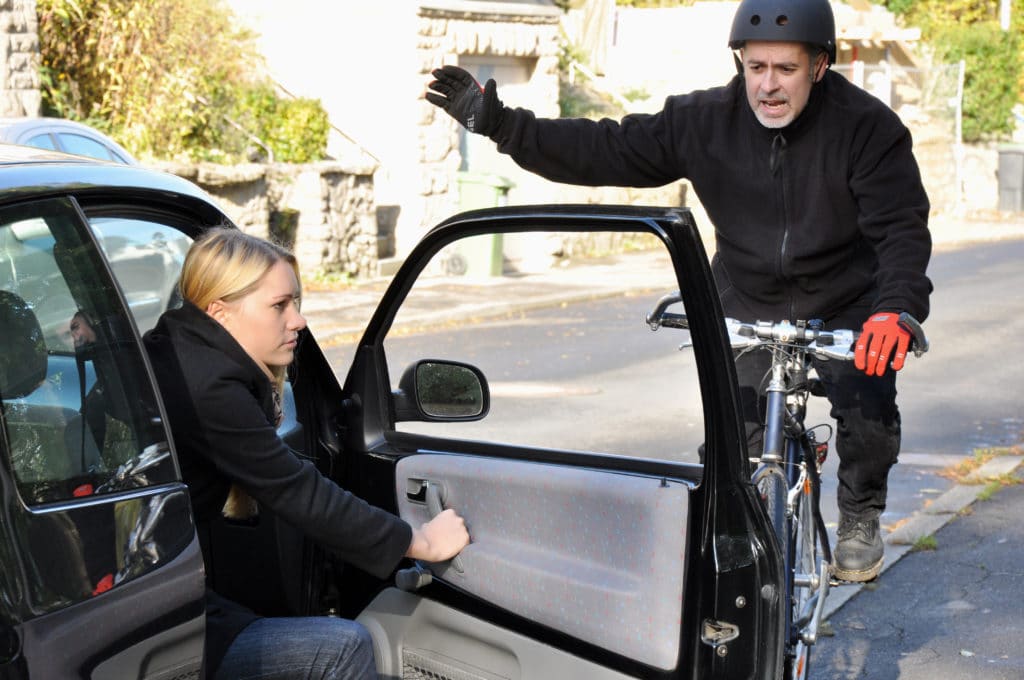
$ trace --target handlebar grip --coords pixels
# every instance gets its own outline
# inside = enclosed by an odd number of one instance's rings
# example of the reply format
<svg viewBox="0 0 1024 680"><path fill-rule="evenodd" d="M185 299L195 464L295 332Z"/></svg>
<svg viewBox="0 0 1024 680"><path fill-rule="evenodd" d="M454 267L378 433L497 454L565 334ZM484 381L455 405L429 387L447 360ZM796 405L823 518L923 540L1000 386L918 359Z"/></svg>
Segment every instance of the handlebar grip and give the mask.
<svg viewBox="0 0 1024 680"><path fill-rule="evenodd" d="M909 332L912 336L912 350L915 355L919 357L929 350L929 342L920 323L911 315L907 312L901 312L898 318L899 325Z"/></svg>

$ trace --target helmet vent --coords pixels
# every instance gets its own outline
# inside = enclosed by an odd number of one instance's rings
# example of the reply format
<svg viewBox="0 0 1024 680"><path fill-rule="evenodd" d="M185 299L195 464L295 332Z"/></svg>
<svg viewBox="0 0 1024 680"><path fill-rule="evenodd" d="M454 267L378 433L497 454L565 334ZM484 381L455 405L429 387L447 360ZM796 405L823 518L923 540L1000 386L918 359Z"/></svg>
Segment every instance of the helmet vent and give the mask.
<svg viewBox="0 0 1024 680"><path fill-rule="evenodd" d="M775 23L779 26L786 26L789 22L788 16L784 15L779 15L776 19Z"/></svg>
<svg viewBox="0 0 1024 680"><path fill-rule="evenodd" d="M756 26L757 26L761 23L761 19L760 15L755 14L750 17L750 21L751 25Z"/></svg>

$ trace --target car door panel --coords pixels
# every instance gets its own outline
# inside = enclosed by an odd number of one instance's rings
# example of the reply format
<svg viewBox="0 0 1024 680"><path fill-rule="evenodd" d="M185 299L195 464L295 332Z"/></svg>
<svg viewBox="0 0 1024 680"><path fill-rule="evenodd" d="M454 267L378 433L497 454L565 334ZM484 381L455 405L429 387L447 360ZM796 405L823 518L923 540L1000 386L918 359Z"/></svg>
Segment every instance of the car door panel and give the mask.
<svg viewBox="0 0 1024 680"><path fill-rule="evenodd" d="M120 678L137 678L141 680L167 680L171 678L200 678L205 626L205 612L201 599L183 607L183 593L203 591L203 572L195 566L202 561L198 541L194 541L158 570L122 585L102 595L27 621L18 628L22 643L21 654L28 662L32 678L90 678L97 680Z"/></svg>
<svg viewBox="0 0 1024 680"><path fill-rule="evenodd" d="M429 519L430 511L420 491L425 483L440 485L444 504L455 508L468 519L473 542L460 554L461 572L451 562L430 568L438 577L484 601L581 640L657 668L670 669L676 666L679 648L690 485L674 480L583 468L469 456L424 454L405 457L398 462L396 484L400 515L416 527Z"/></svg>
<svg viewBox="0 0 1024 680"><path fill-rule="evenodd" d="M370 502L399 513L416 527L432 514L425 489L434 484L445 505L464 515L472 540L455 564L421 565L430 577L407 571L396 580L406 591L387 589L359 615L370 629L385 677L421 677L402 666L426 662L428 678L486 678L645 677L650 678L773 677L780 661L775 655L779 604L773 584L781 577L781 560L749 481L733 367L710 267L691 216L683 210L613 206L519 206L459 214L427 233L396 275L359 343L341 395L328 385L318 390L323 403L336 403L342 452L334 469L337 481ZM566 252L591 252L593 279L578 290L559 289L554 308L569 295L617 307L630 334L628 345L608 348L599 335L588 341L589 317L502 311L505 296L516 295L517 271L549 271ZM649 345L643 313L651 308L615 291L614 249L651 248L651 236L663 255L649 260L669 276L644 269L632 273L642 283L649 278L651 305L669 287L683 290L696 364L676 367L664 345ZM481 418L411 417L409 388L398 379L420 360L472 363L492 384L490 410ZM466 237L504 242L506 275L498 285L452 279L463 269L445 266ZM616 391L626 370L605 365L619 354L666 356L649 390L635 394ZM455 319L437 305L448 289L469 284L465 314ZM646 428L672 425L667 460L647 450ZM515 329L538 329L543 334L535 349L518 345ZM458 327L485 336L490 315L503 319L493 334L472 345ZM616 430L607 449L589 426L600 421ZM431 333L427 349L404 339ZM630 399L650 406L650 411L622 409ZM696 464L697 449L708 452L704 466ZM579 372L564 370L577 357Z"/></svg>

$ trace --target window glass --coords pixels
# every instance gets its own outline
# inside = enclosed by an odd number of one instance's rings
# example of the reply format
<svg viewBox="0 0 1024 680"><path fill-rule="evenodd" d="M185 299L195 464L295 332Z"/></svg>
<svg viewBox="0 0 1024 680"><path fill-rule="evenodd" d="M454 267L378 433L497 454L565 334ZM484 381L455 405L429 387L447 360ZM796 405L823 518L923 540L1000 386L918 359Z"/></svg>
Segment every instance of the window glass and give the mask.
<svg viewBox="0 0 1024 680"><path fill-rule="evenodd" d="M64 151L73 154L85 156L103 160L119 160L106 146L95 140L81 135L69 133L59 133L59 139Z"/></svg>
<svg viewBox="0 0 1024 680"><path fill-rule="evenodd" d="M679 289L670 257L661 241L649 234L562 232L473 237L442 248L417 281L399 311L385 343L389 376L395 391L406 368L419 359L448 359L472 364L484 372L490 387L490 411L482 421L446 423L398 422L396 430L570 451L581 451L695 462L704 434L704 420L693 352L679 347L689 335L676 331L652 332L644 319L661 295ZM536 303L516 304L520 296Z"/></svg>
<svg viewBox="0 0 1024 680"><path fill-rule="evenodd" d="M52 150L58 150L51 136L48 133L44 134L36 135L27 140L26 145L32 146L38 148Z"/></svg>
<svg viewBox="0 0 1024 680"><path fill-rule="evenodd" d="M31 505L173 481L175 474L155 398L132 327L99 253L70 201L52 200L0 211L0 322L4 329L0 343L0 408L3 445L23 499Z"/></svg>
<svg viewBox="0 0 1024 680"><path fill-rule="evenodd" d="M129 216L106 216L90 216L90 223L118 281L141 334L152 328L161 314L169 308L178 307L181 302L177 287L181 269L192 239L174 227L161 222Z"/></svg>

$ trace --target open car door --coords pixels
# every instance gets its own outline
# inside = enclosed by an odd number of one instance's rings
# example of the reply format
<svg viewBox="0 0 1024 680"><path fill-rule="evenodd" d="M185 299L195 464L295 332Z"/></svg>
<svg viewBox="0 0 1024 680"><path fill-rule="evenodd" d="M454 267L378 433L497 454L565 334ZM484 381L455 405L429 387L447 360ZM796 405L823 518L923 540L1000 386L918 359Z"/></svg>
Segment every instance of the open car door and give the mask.
<svg viewBox="0 0 1024 680"><path fill-rule="evenodd" d="M293 382L301 421L314 424L332 473L346 488L418 525L450 506L466 519L472 542L455 560L442 564L408 564L384 585L348 569L335 579L343 614L356 612L374 637L379 670L383 678L776 678L781 668L780 555L749 478L734 368L709 263L691 215L683 209L594 206L529 206L459 214L428 233L399 270L358 345L342 392L330 393L312 343L300 356ZM682 336L650 333L643 316L662 293L680 289L690 324L691 354L674 351Z"/></svg>

